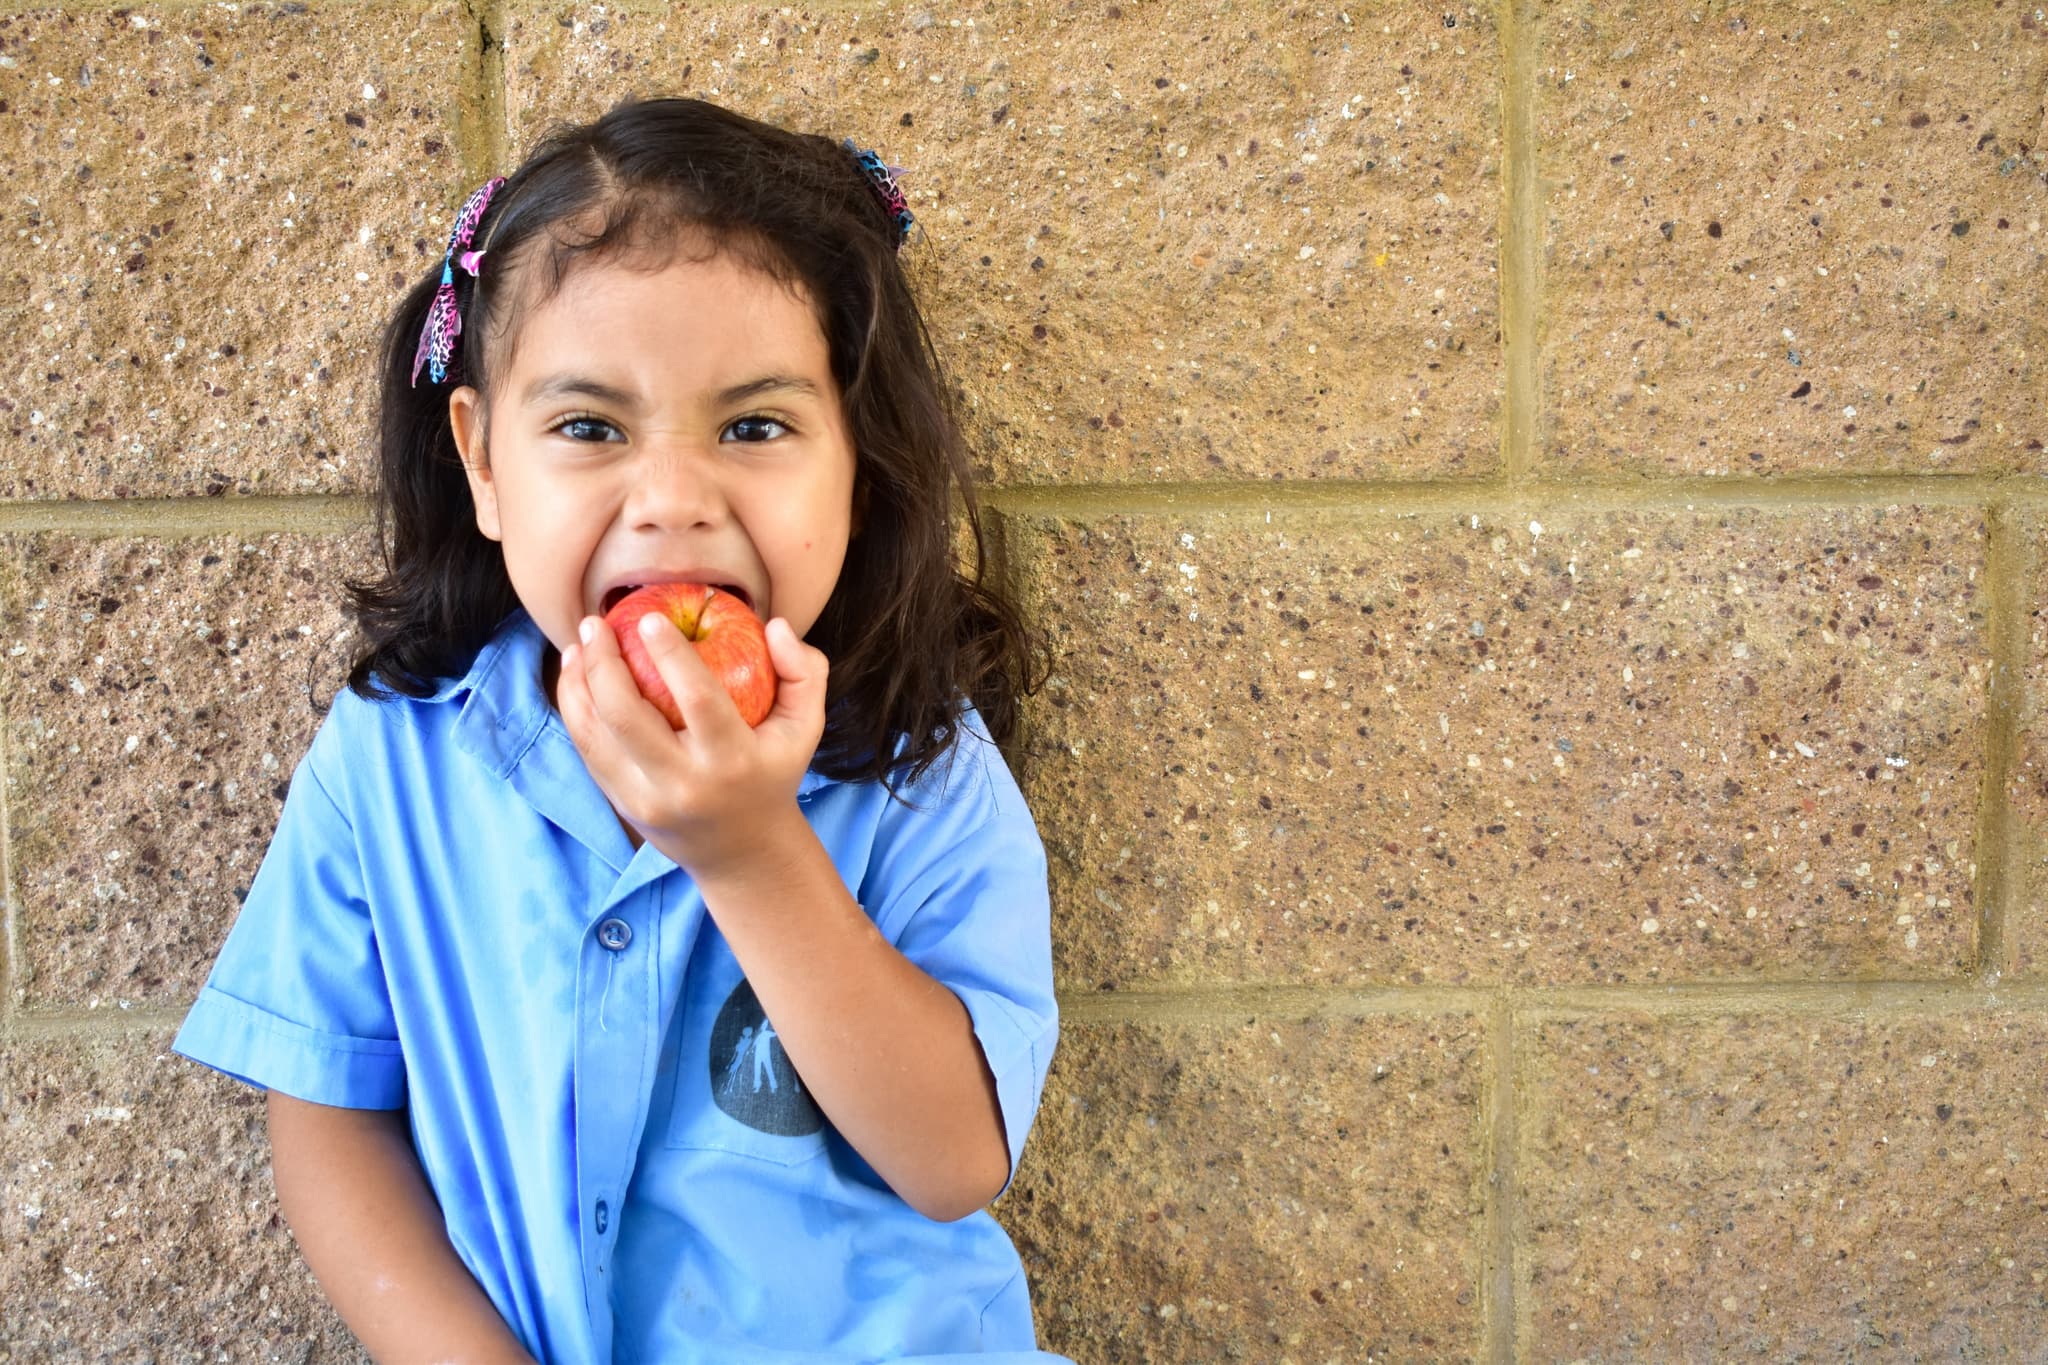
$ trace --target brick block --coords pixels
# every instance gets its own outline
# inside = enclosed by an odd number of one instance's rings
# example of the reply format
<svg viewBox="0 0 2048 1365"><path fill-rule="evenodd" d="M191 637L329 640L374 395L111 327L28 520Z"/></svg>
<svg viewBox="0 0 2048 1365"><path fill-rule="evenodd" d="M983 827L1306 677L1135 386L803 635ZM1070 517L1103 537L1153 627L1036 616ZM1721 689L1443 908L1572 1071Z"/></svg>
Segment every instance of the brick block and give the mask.
<svg viewBox="0 0 2048 1365"><path fill-rule="evenodd" d="M319 5L48 9L0 16L0 185L8 197L8 254L0 281L0 496L62 498L355 489L365 481L373 436L376 340L402 289L438 261L463 180L454 144L462 87L474 63L477 28L464 6Z"/></svg>
<svg viewBox="0 0 2048 1365"><path fill-rule="evenodd" d="M321 1293L276 1212L262 1094L168 1053L169 1031L141 1035L33 1041L15 1038L0 1046L0 1110L5 1112L6 1141L0 1144L0 1302L0 1356L25 1361L85 1360L367 1362Z"/></svg>
<svg viewBox="0 0 2048 1365"><path fill-rule="evenodd" d="M1026 1257L1042 1343L1079 1361L1213 1362L1476 1358L1481 1328L1478 1283L1483 1221L1480 1098L1484 1066L1482 1028L1469 1017L1282 1020L1235 1016L1213 1022L1067 1024L1026 1160L1012 1189L996 1207Z"/></svg>
<svg viewBox="0 0 2048 1365"><path fill-rule="evenodd" d="M507 105L515 145L524 146L552 120L594 118L625 92L701 95L777 123L874 145L911 171L905 185L925 234L906 249L936 341L960 387L985 476L1016 482L1486 475L1498 466L1499 43L1491 6L1285 13L1199 1L1070 9L980 0L938 12L916 3L819 12L751 5L698 10L614 9L595 19L520 1L507 12Z"/></svg>
<svg viewBox="0 0 2048 1365"><path fill-rule="evenodd" d="M0 714L6 722L7 800L18 932L15 991L30 1001L92 1005L190 1002L264 853L291 775L347 667L352 629L343 625L338 581L360 567L344 541L280 535L179 540L88 540L43 534L13 540L0 564Z"/></svg>
<svg viewBox="0 0 2048 1365"><path fill-rule="evenodd" d="M2048 282L2048 151L2040 143L2040 91L2048 79L2048 30L2033 6L1792 3L1757 12L1577 0L1535 8L1536 140L1544 193L1543 461L1555 470L1706 473L2041 470L2048 423L2038 402L2048 330L2041 305Z"/></svg>
<svg viewBox="0 0 2048 1365"><path fill-rule="evenodd" d="M1195 981L1476 983L1959 975L1974 963L1972 861L1985 724L1982 518L1967 509L1565 512L1515 526L1438 514L1365 522L1295 513L1270 524L1234 514L1015 520L1011 551L1030 615L1050 633L1055 675L1028 707L1024 781L1051 855L1060 977L1080 990Z"/></svg>
<svg viewBox="0 0 2048 1365"><path fill-rule="evenodd" d="M1518 1360L1859 1359L2036 1359L2048 1310L2048 1090L2038 1061L2048 1043L2048 1021L2038 1012L2006 1010L1857 1018L1780 1014L1544 1020L1520 1051L1523 1284Z"/></svg>

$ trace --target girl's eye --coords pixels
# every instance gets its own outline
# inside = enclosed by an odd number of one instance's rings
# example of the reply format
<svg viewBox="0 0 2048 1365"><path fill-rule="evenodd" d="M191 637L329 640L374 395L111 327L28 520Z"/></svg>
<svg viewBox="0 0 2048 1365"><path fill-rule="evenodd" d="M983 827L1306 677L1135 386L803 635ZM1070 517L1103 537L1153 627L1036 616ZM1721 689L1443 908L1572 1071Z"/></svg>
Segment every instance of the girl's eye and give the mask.
<svg viewBox="0 0 2048 1365"><path fill-rule="evenodd" d="M553 430L576 442L600 442L610 439L603 433L610 432L616 434L617 429L607 422L593 417L572 417L557 425Z"/></svg>
<svg viewBox="0 0 2048 1365"><path fill-rule="evenodd" d="M771 440L789 433L789 428L777 420L761 416L751 416L738 419L726 428L724 439L742 442L759 442Z"/></svg>

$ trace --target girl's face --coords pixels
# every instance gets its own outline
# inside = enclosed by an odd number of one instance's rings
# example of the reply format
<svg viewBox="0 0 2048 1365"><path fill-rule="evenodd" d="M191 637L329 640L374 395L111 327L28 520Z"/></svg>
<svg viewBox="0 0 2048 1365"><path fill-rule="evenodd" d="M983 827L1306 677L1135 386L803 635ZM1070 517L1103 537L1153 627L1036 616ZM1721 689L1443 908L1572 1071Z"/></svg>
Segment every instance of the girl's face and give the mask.
<svg viewBox="0 0 2048 1365"><path fill-rule="evenodd" d="M525 314L507 372L495 382L486 424L476 389L460 387L449 398L452 429L466 466L480 531L499 544L517 597L558 651L573 641L583 616L602 613L631 587L657 581L704 581L741 591L764 621L780 614L803 637L819 617L836 583L850 536L856 460L823 335L806 297L726 252L701 259L678 258L656 274L602 261L580 264L547 302Z"/></svg>

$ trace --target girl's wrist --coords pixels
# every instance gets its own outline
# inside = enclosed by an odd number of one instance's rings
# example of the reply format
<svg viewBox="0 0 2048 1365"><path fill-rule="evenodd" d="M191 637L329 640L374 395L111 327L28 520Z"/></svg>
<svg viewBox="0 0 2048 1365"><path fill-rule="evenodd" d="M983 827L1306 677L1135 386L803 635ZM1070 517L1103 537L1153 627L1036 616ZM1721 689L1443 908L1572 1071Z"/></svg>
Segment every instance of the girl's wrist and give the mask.
<svg viewBox="0 0 2048 1365"><path fill-rule="evenodd" d="M746 832L709 851L694 850L679 858L657 838L653 841L691 876L708 900L717 892L729 896L756 895L801 879L817 857L830 858L793 799L786 807L778 807L772 816L750 825Z"/></svg>

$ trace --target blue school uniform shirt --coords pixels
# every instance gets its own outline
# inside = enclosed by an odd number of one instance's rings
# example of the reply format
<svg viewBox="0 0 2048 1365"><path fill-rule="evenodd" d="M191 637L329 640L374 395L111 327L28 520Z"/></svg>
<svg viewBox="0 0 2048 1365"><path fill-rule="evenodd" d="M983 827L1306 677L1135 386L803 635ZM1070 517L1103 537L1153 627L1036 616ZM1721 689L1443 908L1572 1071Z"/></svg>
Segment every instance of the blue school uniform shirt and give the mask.
<svg viewBox="0 0 2048 1365"><path fill-rule="evenodd" d="M465 675L425 699L338 697L295 775L273 840L217 962L173 1044L177 1052L256 1085L327 1106L404 1109L455 1249L517 1336L542 1362L841 1362L969 1355L980 1361L1061 1361L1037 1350L1017 1252L986 1210L947 1225L924 1218L892 1193L809 1100L688 875L649 844L635 851L541 689L542 635L523 611L508 618ZM805 774L797 800L851 890L886 938L964 1001L996 1085L1013 1170L1035 1113L1056 1036L1044 850L1012 776L970 706L959 744L894 801L879 784Z"/></svg>

